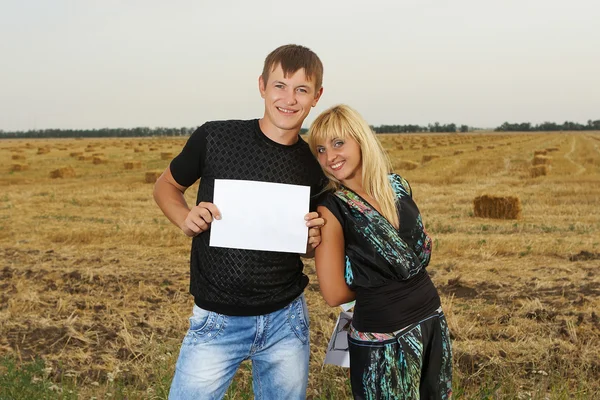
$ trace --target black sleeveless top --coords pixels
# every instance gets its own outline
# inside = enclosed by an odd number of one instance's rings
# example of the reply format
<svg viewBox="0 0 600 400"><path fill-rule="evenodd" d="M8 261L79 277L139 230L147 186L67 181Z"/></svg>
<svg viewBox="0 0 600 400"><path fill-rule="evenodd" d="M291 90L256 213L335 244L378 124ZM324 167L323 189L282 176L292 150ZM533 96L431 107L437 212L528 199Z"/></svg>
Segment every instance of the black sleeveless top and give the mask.
<svg viewBox="0 0 600 400"><path fill-rule="evenodd" d="M407 181L393 173L389 178L397 197L397 209L400 221L400 227L395 238L385 240L397 239L401 244L394 249L399 252L393 260L381 250L390 243L381 243L382 238L377 235L378 229L375 225L389 222L382 222L382 216L356 193L343 188L363 206L366 205L365 214L375 215L376 219L365 222L364 215L333 192L326 194L320 203L330 210L340 223L344 234L346 259L345 274L346 282L356 293L356 303L354 311L353 324L354 328L363 332L393 332L416 322L433 313L441 305L438 293L425 269L429 262L431 250L431 240L424 228L419 210L412 198L412 192ZM401 268L400 263L406 264L409 275Z"/></svg>

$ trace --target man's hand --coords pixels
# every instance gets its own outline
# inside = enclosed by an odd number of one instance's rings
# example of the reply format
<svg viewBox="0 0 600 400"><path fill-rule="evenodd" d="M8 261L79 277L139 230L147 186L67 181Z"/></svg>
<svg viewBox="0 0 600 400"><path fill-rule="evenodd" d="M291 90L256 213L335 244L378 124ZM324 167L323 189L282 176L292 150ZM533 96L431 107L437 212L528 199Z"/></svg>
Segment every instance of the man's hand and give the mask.
<svg viewBox="0 0 600 400"><path fill-rule="evenodd" d="M214 219L220 220L222 218L218 209L213 203L205 202L200 202L197 206L193 207L188 214L181 228L186 235L190 237L193 237L209 229L211 224Z"/></svg>
<svg viewBox="0 0 600 400"><path fill-rule="evenodd" d="M305 216L306 224L309 228L308 234L307 249L307 254L311 252L321 243L321 232L320 228L325 224L325 220L319 216L318 212L310 212Z"/></svg>

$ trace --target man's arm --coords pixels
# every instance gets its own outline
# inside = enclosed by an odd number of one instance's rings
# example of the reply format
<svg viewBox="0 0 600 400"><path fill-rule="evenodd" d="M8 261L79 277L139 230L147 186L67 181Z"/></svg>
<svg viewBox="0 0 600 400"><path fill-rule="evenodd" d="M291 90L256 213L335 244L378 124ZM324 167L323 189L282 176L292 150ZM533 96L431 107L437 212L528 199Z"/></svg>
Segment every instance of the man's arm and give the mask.
<svg viewBox="0 0 600 400"><path fill-rule="evenodd" d="M206 202L202 202L190 209L185 199L184 194L188 188L177 183L171 174L170 167L167 167L163 173L158 179L155 184L153 194L155 200L159 207L171 222L182 230L188 237L193 237L208 229L213 218L220 219L220 214L217 208L214 204Z"/></svg>

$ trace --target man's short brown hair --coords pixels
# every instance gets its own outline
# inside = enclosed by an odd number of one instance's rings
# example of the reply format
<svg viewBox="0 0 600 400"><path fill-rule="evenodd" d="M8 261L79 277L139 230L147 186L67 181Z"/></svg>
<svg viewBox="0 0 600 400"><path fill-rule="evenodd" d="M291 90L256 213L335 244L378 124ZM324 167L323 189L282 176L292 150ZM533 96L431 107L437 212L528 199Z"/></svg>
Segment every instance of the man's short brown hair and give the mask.
<svg viewBox="0 0 600 400"><path fill-rule="evenodd" d="M306 76L309 81L314 81L315 85L315 90L318 92L321 88L323 76L323 66L321 61L317 55L312 51L304 46L290 44L279 47L273 51L266 57L262 74L262 78L266 86L271 71L277 67L277 65L281 65L285 78L303 68Z"/></svg>

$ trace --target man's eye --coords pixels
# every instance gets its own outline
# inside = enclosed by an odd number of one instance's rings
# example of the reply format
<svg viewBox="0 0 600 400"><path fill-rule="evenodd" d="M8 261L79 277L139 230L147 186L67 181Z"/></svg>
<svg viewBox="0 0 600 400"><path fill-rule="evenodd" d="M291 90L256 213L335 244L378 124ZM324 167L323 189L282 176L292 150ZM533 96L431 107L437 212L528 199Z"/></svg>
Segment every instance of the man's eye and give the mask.
<svg viewBox="0 0 600 400"><path fill-rule="evenodd" d="M276 84L275 87L281 89L284 87L282 84Z"/></svg>
<svg viewBox="0 0 600 400"><path fill-rule="evenodd" d="M297 90L302 93L308 93L308 91L304 88L298 88Z"/></svg>

